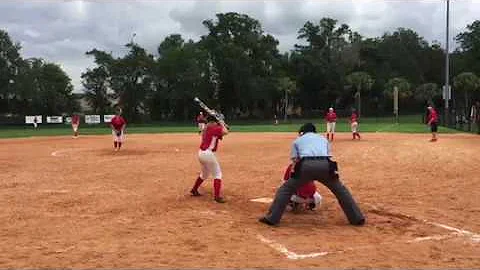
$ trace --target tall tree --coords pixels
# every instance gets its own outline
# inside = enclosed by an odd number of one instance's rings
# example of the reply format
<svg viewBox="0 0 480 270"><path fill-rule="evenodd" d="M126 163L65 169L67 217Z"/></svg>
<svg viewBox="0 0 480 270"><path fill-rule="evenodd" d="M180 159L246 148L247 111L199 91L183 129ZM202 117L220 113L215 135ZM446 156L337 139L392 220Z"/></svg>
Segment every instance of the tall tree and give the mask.
<svg viewBox="0 0 480 270"><path fill-rule="evenodd" d="M477 74L480 74L480 61L477 59L480 59L480 20L477 20L470 24L466 27L467 31L463 32L456 36L456 41L460 43L460 51L463 53L466 66L470 69L469 70Z"/></svg>
<svg viewBox="0 0 480 270"><path fill-rule="evenodd" d="M355 92L355 97L357 101L357 107L359 117L361 114L361 93L370 91L374 82L373 78L367 73L365 72L355 72L353 73L352 73L346 77L346 81L348 86L352 87Z"/></svg>
<svg viewBox="0 0 480 270"><path fill-rule="evenodd" d="M429 105L434 105L434 100L440 97L441 95L441 91L436 83L426 83L420 85L415 89L414 94L415 99Z"/></svg>
<svg viewBox="0 0 480 270"><path fill-rule="evenodd" d="M21 47L19 43L14 43L7 32L0 29L0 112L9 112L13 109L10 102L12 98L15 94L15 89L16 75L18 75L18 68L22 60L20 55L20 51Z"/></svg>
<svg viewBox="0 0 480 270"><path fill-rule="evenodd" d="M470 72L465 72L460 74L454 78L454 85L455 89L459 90L463 93L464 101L464 111L465 115L469 115L469 110L471 102L471 97L474 92L480 89L480 80L474 73Z"/></svg>

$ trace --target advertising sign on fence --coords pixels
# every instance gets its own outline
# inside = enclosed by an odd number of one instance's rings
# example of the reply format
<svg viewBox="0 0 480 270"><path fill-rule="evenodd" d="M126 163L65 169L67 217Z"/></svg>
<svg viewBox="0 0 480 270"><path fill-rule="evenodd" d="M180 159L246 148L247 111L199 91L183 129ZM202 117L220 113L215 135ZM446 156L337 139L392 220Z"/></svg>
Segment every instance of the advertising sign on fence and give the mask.
<svg viewBox="0 0 480 270"><path fill-rule="evenodd" d="M42 123L42 116L40 115L36 115L38 116L25 116L25 123L28 124L33 124L36 117L37 122L36 120L36 122L37 124Z"/></svg>
<svg viewBox="0 0 480 270"><path fill-rule="evenodd" d="M104 122L106 123L110 123L111 121L111 119L116 115L104 115Z"/></svg>
<svg viewBox="0 0 480 270"><path fill-rule="evenodd" d="M90 124L97 124L101 123L101 119L100 115L85 115L85 123Z"/></svg>
<svg viewBox="0 0 480 270"><path fill-rule="evenodd" d="M47 123L63 123L63 117L61 116L47 116Z"/></svg>

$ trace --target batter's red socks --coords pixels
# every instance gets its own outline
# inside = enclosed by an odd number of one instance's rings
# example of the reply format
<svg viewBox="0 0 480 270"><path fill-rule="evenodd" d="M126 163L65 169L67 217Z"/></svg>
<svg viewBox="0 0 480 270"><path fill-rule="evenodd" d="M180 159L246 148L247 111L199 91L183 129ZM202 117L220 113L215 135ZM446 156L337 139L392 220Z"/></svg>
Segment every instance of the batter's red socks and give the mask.
<svg viewBox="0 0 480 270"><path fill-rule="evenodd" d="M214 197L216 198L220 198L220 194L221 186L222 184L221 179L214 179Z"/></svg>
<svg viewBox="0 0 480 270"><path fill-rule="evenodd" d="M118 142L118 148L120 149L122 145L122 142Z"/></svg>
<svg viewBox="0 0 480 270"><path fill-rule="evenodd" d="M114 147L117 148L117 142L115 140L114 144Z"/></svg>
<svg viewBox="0 0 480 270"><path fill-rule="evenodd" d="M360 135L357 131L356 135L360 141L361 138Z"/></svg>
<svg viewBox="0 0 480 270"><path fill-rule="evenodd" d="M199 177L196 180L196 181L191 191L192 193L198 191L199 186L200 187L204 180Z"/></svg>

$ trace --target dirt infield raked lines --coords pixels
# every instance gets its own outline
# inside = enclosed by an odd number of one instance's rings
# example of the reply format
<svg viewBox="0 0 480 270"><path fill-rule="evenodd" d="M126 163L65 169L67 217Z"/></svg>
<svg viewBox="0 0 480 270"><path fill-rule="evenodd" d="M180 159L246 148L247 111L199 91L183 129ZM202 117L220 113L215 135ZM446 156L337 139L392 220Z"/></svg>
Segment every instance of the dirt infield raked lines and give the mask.
<svg viewBox="0 0 480 270"><path fill-rule="evenodd" d="M265 268L316 267L355 268L374 267L418 268L477 267L480 263L480 243L473 241L480 230L480 180L478 173L480 138L466 134L441 135L437 143L428 143L428 134L384 134L379 132L365 134L360 141L351 141L349 134L338 134L333 146L333 153L340 166L341 176L367 215L367 224L361 228L349 226L334 198L324 187L317 185L324 198L323 206L317 211L297 214L287 213L278 228L269 228L256 221L267 210L268 204L250 201L255 198L272 197L288 162L289 145L296 134L231 133L222 141L219 156L223 171L227 204L213 203L211 181L207 181L201 189L202 197L192 198L187 194L199 169L196 160L199 134L130 135L123 150L117 153L112 152L111 136L87 136L76 139L65 137L1 140L0 149L1 170L0 185L0 204L7 206L0 209L0 217L3 221L0 226L0 267L29 268L153 268L164 267L189 268L202 266L218 268L259 267ZM375 211L372 206L410 215L440 225L436 226ZM273 248L267 242L285 247L284 254ZM287 259L289 255L302 259ZM323 256L312 254L330 252Z"/></svg>

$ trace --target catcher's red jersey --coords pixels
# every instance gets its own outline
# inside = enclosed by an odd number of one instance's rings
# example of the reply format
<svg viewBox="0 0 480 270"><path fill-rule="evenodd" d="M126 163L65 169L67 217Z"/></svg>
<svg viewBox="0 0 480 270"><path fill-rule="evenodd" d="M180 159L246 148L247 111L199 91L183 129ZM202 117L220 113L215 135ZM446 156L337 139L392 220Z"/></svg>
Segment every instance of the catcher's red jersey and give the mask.
<svg viewBox="0 0 480 270"><path fill-rule="evenodd" d="M221 125L215 124L210 124L204 129L202 137L202 141L200 147L201 150L204 151L208 149L214 152L216 151L218 146L219 140L221 140L223 136L223 128Z"/></svg>
<svg viewBox="0 0 480 270"><path fill-rule="evenodd" d="M310 181L297 189L296 195L301 197L304 198L312 198L316 191L316 187L313 181ZM284 175L284 180L287 182L291 175L291 170L292 164L290 164L287 168Z"/></svg>
<svg viewBox="0 0 480 270"><path fill-rule="evenodd" d="M121 116L115 115L111 120L111 124L114 128L116 130L121 130L121 129L126 123L125 119Z"/></svg>

